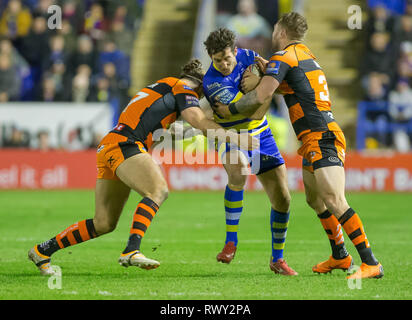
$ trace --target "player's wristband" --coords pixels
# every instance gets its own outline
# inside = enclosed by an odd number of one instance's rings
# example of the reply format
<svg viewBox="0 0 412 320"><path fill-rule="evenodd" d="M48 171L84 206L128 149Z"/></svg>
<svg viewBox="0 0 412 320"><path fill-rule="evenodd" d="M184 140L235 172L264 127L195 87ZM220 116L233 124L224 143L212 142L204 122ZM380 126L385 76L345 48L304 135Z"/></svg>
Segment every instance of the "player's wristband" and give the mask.
<svg viewBox="0 0 412 320"><path fill-rule="evenodd" d="M239 112L236 108L235 103L231 103L227 106L229 107L229 111L230 111L232 115L238 114Z"/></svg>

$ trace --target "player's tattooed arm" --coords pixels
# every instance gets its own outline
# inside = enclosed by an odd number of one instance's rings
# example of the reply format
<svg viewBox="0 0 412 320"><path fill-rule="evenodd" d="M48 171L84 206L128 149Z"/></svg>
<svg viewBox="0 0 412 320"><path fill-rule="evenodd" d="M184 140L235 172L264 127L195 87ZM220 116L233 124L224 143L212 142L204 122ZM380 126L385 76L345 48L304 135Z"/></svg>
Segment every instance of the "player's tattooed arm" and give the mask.
<svg viewBox="0 0 412 320"><path fill-rule="evenodd" d="M255 90L253 90L246 94L239 100L235 103L232 103L228 105L224 105L220 103L216 103L215 111L223 117L228 118L232 115L240 113L247 116L256 112L259 107L267 102L272 96L275 91L279 85L279 82L271 76L264 76Z"/></svg>
<svg viewBox="0 0 412 320"><path fill-rule="evenodd" d="M252 90L235 103L233 103L229 104L228 108L231 113L234 114L238 113L242 113L242 114L247 112L256 111L257 109L261 104L259 100L257 90Z"/></svg>

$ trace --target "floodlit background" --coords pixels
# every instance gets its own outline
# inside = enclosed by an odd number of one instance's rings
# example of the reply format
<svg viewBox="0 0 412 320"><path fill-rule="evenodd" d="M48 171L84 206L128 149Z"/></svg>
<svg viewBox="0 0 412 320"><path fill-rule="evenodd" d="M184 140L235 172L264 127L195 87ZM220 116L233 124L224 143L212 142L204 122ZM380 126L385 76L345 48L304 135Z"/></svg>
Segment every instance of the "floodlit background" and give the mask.
<svg viewBox="0 0 412 320"><path fill-rule="evenodd" d="M274 24L282 13L294 10L307 16L309 27L306 43L316 56L327 77L334 115L344 131L347 139L349 156L347 163L348 173L359 178L350 189L361 190L412 190L411 140L412 134L412 2L405 0L334 1L314 0L149 0L96 1L90 0L4 0L0 5L0 147L7 156L0 158L0 188L42 188L37 183L21 184L20 176L25 164L33 170L34 180L44 170L30 160L40 150L51 166L67 166L67 184L59 187L79 187L71 184L69 176L74 169L66 163L52 163L46 152L52 151L92 152L104 134L116 124L119 114L139 89L163 77L179 75L181 65L193 57L201 59L206 70L210 64L210 59L204 49L203 42L211 31L222 26L232 29L237 35L237 46L255 50L268 59L271 54L271 35ZM290 183L301 189L299 158L294 155L299 145L291 128L283 98L276 95L267 116L280 149L288 157L292 176ZM202 151L205 145L203 136L184 142L183 149L195 141ZM90 156L90 161L82 170L93 170L94 158ZM217 188L224 184L224 171L220 171L215 178L223 181ZM92 179L80 185L92 187L94 183ZM25 155L22 150L32 151ZM202 186L191 185L188 189Z"/></svg>
<svg viewBox="0 0 412 320"><path fill-rule="evenodd" d="M412 116L412 3L406 0L195 0L0 0L0 248L0 299L111 299L156 300L335 299L411 299L411 230L412 154L411 150ZM27 251L36 244L48 239L74 222L93 217L96 170L96 144L116 123L121 111L140 89L165 76L179 76L181 66L193 56L202 60L205 70L211 64L202 44L210 32L221 26L233 29L238 35L238 46L255 50L268 59L272 53L270 39L273 26L281 14L292 10L299 11L307 17L309 28L306 43L317 58L327 77L334 116L344 131L348 144L345 167L348 202L361 216L374 253L384 267L385 275L381 280L367 279L354 289L341 271L319 277L311 271L312 266L326 259L330 253L329 241L315 213L306 203L302 180L301 157L295 153L299 145L291 128L283 98L276 95L267 117L286 162L289 186L292 194L291 216L285 250L285 260L300 274L296 278L277 276L268 268L271 248L270 221L270 202L255 176L249 176L244 197L244 210L239 226L239 244L235 259L229 266L216 262L216 254L223 248L225 232L224 191L228 177L221 164L161 164L171 191L145 236L141 247L145 255L161 262L161 267L151 271L119 267L117 260L126 243L133 214L141 197L133 191L116 228L109 235L57 252L51 263L62 268L62 289L51 289L27 256ZM204 138L196 137L176 146L174 151L198 146L199 153L206 150ZM347 247L357 266L361 263L355 248L346 236Z"/></svg>

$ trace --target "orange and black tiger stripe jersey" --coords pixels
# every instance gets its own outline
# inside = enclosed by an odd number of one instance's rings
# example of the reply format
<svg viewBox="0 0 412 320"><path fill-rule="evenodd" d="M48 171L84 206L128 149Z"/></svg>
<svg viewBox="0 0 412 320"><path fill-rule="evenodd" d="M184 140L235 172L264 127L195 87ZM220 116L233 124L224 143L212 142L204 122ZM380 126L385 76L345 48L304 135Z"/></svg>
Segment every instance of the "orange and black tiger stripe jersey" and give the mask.
<svg viewBox="0 0 412 320"><path fill-rule="evenodd" d="M291 122L298 139L307 132L332 131L341 131L332 114L328 88L325 75L316 58L304 44L300 43L292 43L283 50L275 53L270 59L265 72L265 75L274 77L280 84L277 92L282 94L288 107Z"/></svg>
<svg viewBox="0 0 412 320"><path fill-rule="evenodd" d="M160 129L166 129L179 117L181 112L190 107L199 107L199 98L196 92L192 88L188 86L180 79L172 77L168 77L160 80L155 83L144 88L135 95L120 115L118 123L111 133L115 133L123 135L134 141L140 141L144 143L147 149L153 144L152 137L155 130Z"/></svg>

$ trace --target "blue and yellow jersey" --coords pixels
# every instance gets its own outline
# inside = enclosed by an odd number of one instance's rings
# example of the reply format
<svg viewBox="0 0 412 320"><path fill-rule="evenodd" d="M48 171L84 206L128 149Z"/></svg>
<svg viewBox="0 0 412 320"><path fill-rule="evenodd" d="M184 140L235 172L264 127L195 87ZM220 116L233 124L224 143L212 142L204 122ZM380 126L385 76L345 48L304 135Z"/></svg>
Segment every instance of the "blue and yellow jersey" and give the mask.
<svg viewBox="0 0 412 320"><path fill-rule="evenodd" d="M224 104L227 104L238 101L242 96L241 88L240 86L243 74L247 67L253 64L255 57L259 55L251 50L238 48L236 57L237 63L232 73L225 77L216 67L213 63L210 66L203 79L203 87L205 96L211 105L218 101ZM237 130L246 129L250 131L253 136L265 130L269 127L265 116L262 120L252 120L240 114L234 115L229 119L224 119L214 112L214 118L217 123L226 129L233 128Z"/></svg>

